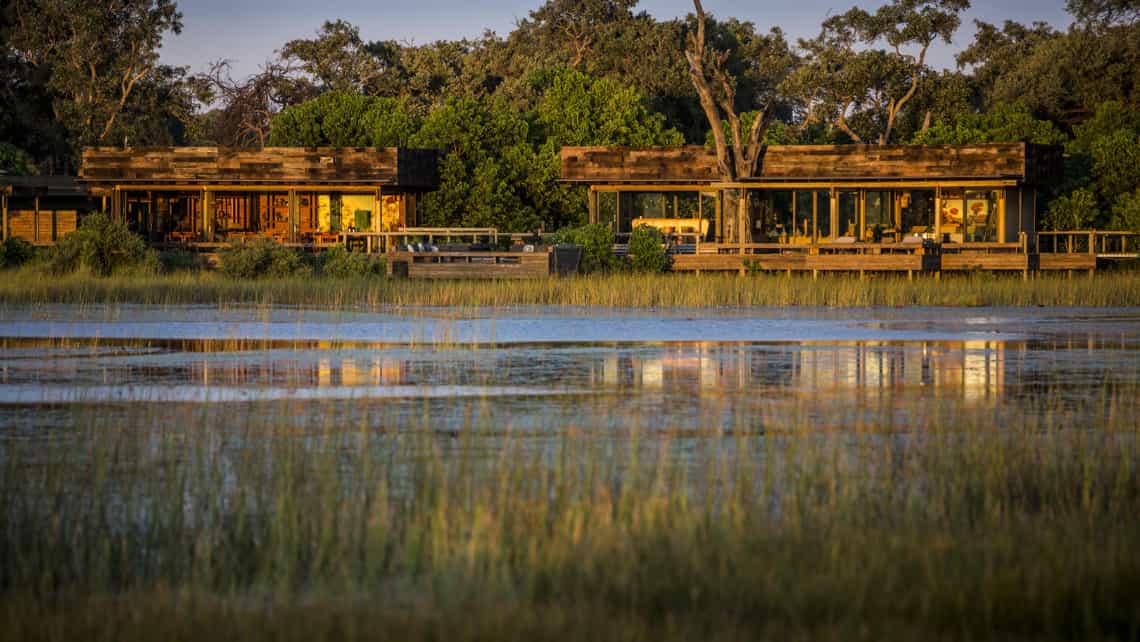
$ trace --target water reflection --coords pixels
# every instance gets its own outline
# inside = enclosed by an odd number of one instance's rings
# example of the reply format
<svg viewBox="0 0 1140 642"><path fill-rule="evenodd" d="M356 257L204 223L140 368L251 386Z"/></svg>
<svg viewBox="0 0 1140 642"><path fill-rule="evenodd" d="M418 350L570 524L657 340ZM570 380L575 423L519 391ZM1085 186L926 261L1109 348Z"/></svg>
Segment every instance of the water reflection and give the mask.
<svg viewBox="0 0 1140 642"><path fill-rule="evenodd" d="M340 398L346 394L332 389L360 389L362 396L388 396L377 393L390 386L434 397L433 388L463 386L523 387L534 391L582 390L645 394L656 393L695 398L711 395L848 396L866 401L915 392L946 398L983 400L1033 389L1059 389L1114 381L1136 383L1140 366L1136 349L1122 344L1118 349L1081 342L1066 346L1028 341L938 341L916 342L867 341L847 343L703 343L668 345L532 347L525 346L485 349L417 349L248 350L235 352L147 352L135 354L41 350L39 359L0 359L0 402L14 402L5 387L26 386L136 386L184 386L215 389L268 388L309 392L296 396Z"/></svg>

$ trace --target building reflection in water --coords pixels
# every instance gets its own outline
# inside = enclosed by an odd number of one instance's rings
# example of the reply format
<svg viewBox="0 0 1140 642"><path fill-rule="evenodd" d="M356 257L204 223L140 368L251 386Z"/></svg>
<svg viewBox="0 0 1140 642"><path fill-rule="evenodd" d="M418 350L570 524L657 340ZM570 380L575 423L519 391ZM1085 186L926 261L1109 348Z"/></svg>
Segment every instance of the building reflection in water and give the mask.
<svg viewBox="0 0 1140 642"><path fill-rule="evenodd" d="M593 383L618 387L663 388L686 387L721 390L764 387L807 393L856 391L863 395L872 395L903 387L929 387L941 393L957 394L967 399L992 398L1002 390L1009 375L1006 355L1011 346L1003 342L967 341L962 342L886 343L873 342L793 346L728 346L715 344L668 347L653 355L631 353L609 355L594 372Z"/></svg>
<svg viewBox="0 0 1140 642"><path fill-rule="evenodd" d="M422 386L485 383L523 385L555 385L685 391L700 394L768 388L789 394L854 393L863 397L884 395L901 388L921 388L969 399L991 398L1020 379L1029 347L1024 343L968 341L956 342L797 344L691 344L615 349L610 352L591 350L548 353L542 350L480 351L470 359L433 359L424 355L374 356L360 350L284 358L264 354L241 360L198 358L183 366L143 366L103 374L113 380L188 382L209 386L275 386L291 388L404 385Z"/></svg>

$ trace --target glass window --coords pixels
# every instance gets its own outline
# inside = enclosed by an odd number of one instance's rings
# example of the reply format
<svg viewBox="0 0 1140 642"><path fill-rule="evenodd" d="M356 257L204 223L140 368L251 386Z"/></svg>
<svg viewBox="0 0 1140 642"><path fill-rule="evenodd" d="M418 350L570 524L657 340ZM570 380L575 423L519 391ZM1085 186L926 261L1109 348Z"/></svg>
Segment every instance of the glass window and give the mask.
<svg viewBox="0 0 1140 642"><path fill-rule="evenodd" d="M967 190L964 195L963 226L964 240L968 242L994 242L998 240L997 228L998 220L998 192L994 190L975 191Z"/></svg>
<svg viewBox="0 0 1140 642"><path fill-rule="evenodd" d="M813 231L814 207L814 192L808 191L796 191L794 199L794 227L788 238L801 242L807 242L811 238Z"/></svg>
<svg viewBox="0 0 1140 642"><path fill-rule="evenodd" d="M831 221L831 203L829 191L815 191L816 208L816 236L820 239L830 239L832 236Z"/></svg>
<svg viewBox="0 0 1140 642"><path fill-rule="evenodd" d="M700 195L700 209L702 218L708 221L708 232L704 240L710 241L714 240L721 232L716 229L717 209L718 193L714 192L702 192Z"/></svg>
<svg viewBox="0 0 1140 642"><path fill-rule="evenodd" d="M865 227L864 240L880 241L885 233L893 233L894 225L891 193L884 191L868 191L866 195L865 210Z"/></svg>
<svg viewBox="0 0 1140 642"><path fill-rule="evenodd" d="M838 222L839 228L838 233L842 236L857 237L858 233L857 229L859 216L859 210L858 205L859 199L859 195L857 191L840 191L838 194Z"/></svg>
<svg viewBox="0 0 1140 642"><path fill-rule="evenodd" d="M375 204L375 197L370 194L343 194L342 199L342 229L349 231L373 231L372 217ZM398 204L395 216L398 220Z"/></svg>
<svg viewBox="0 0 1140 642"><path fill-rule="evenodd" d="M612 230L616 230L618 225L617 216L617 202L618 194L615 192L598 192L597 197L598 219L599 223L610 226Z"/></svg>
<svg viewBox="0 0 1140 642"><path fill-rule="evenodd" d="M917 190L904 192L900 195L901 233L905 236L932 234L934 230L934 217L935 195L934 190Z"/></svg>
<svg viewBox="0 0 1140 642"><path fill-rule="evenodd" d="M942 237L941 242L962 242L965 238L963 226L964 222L965 200L965 191L961 189L943 189L941 196L940 211L939 215Z"/></svg>

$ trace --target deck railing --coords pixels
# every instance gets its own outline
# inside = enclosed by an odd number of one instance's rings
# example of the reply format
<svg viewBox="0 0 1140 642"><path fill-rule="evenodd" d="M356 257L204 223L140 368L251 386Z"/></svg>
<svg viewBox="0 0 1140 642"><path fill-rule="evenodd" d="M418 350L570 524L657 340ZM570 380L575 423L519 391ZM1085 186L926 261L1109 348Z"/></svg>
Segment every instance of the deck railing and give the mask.
<svg viewBox="0 0 1140 642"><path fill-rule="evenodd" d="M1104 258L1140 258L1140 235L1134 232L1120 231L1076 230L1078 231L1045 231L1037 233L1037 252L1052 254L1076 254L1080 253L1091 254Z"/></svg>

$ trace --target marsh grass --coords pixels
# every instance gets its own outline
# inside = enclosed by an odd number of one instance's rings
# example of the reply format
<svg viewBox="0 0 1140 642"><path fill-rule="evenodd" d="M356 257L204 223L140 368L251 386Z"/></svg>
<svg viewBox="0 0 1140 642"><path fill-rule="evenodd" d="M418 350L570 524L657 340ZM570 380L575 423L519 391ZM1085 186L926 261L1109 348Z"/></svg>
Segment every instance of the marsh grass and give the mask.
<svg viewBox="0 0 1140 642"><path fill-rule="evenodd" d="M52 277L28 269L4 272L0 284L0 304L70 303L75 304L129 303L164 305L189 304L235 304L373 308L388 306L457 306L470 307L532 305L631 307L810 306L860 307L875 306L1063 306L1117 307L1140 305L1140 273L1128 271L1103 272L1093 277L1042 276L1025 281L1015 276L978 275L944 276L939 282L929 278L874 277L862 280L853 276L827 276L815 280L802 276L762 276L622 274L512 281L431 281L390 279L382 277L233 280L216 273L182 273L101 278L84 275Z"/></svg>
<svg viewBox="0 0 1140 642"><path fill-rule="evenodd" d="M586 426L520 432L496 418L489 401L456 430L442 431L428 411L398 430L382 404L306 409L311 421L297 421L299 402L186 406L180 422L143 404L117 409L76 405L59 431L0 439L0 624L11 639L549 639L1137 639L1140 635L1140 484L1136 387L1120 385L1077 405L1047 396L1006 404L914 403L909 426L849 425L842 407L825 414L807 403L773 410L710 401L705 428L681 433L658 430L659 418L627 415L613 433ZM581 401L568 401L550 411L571 417Z"/></svg>

